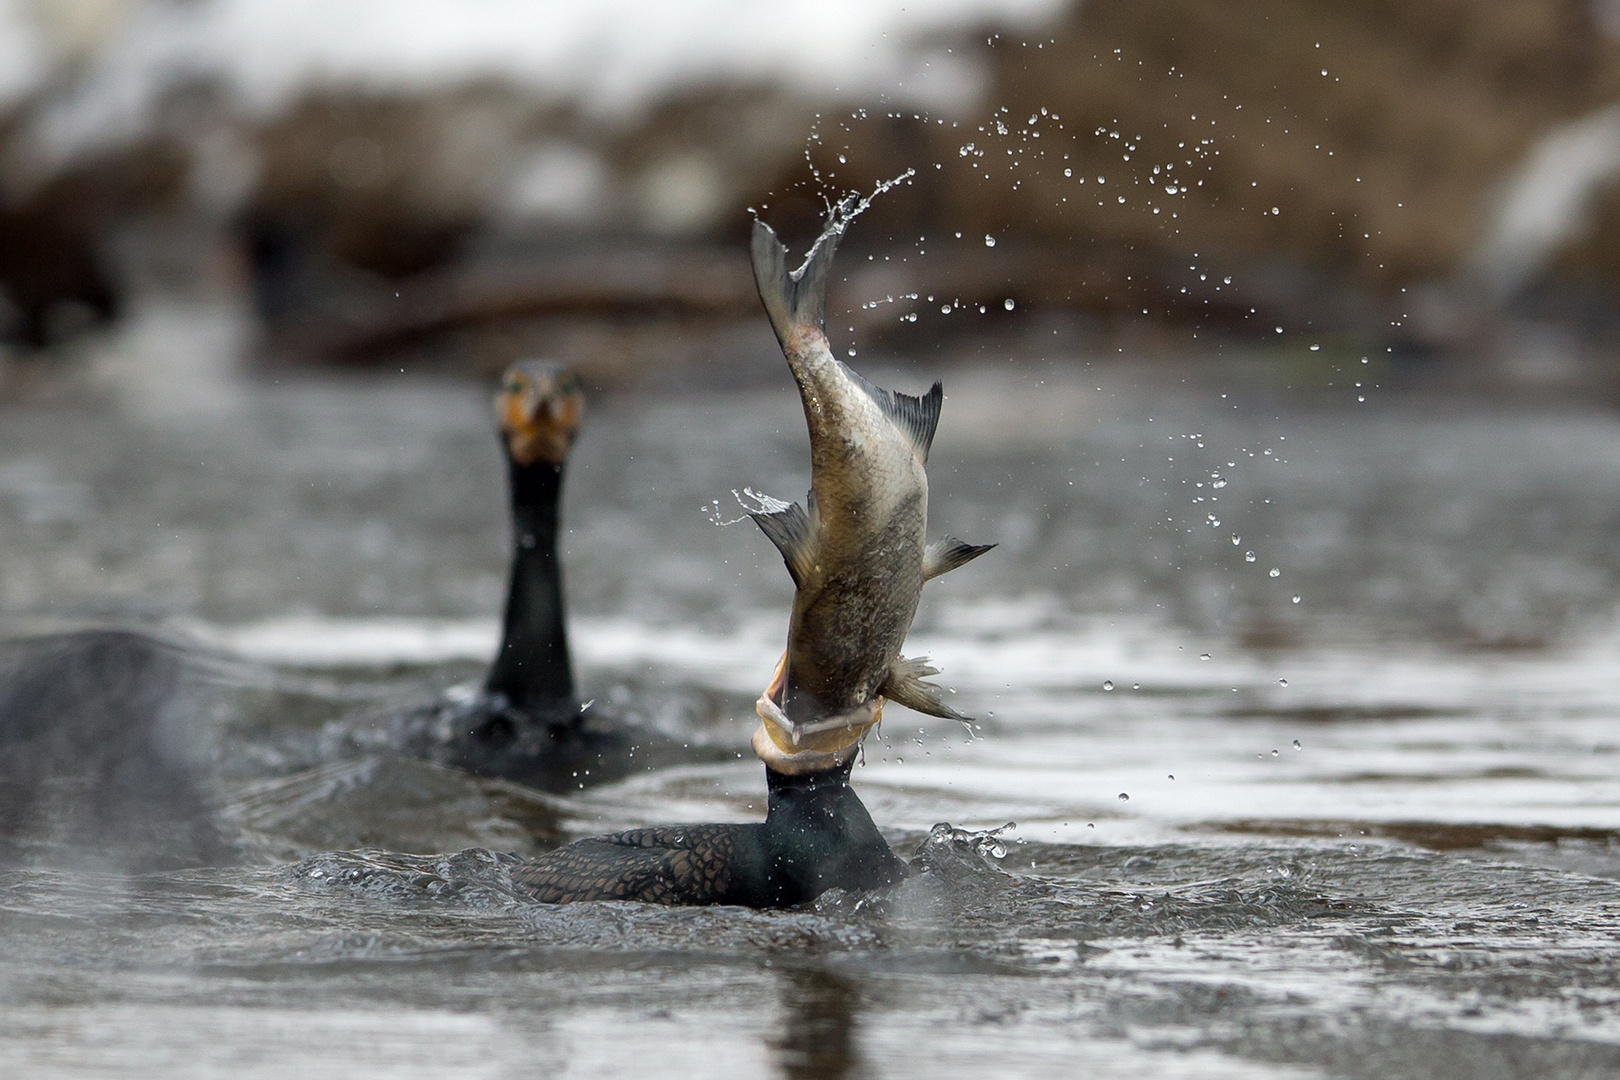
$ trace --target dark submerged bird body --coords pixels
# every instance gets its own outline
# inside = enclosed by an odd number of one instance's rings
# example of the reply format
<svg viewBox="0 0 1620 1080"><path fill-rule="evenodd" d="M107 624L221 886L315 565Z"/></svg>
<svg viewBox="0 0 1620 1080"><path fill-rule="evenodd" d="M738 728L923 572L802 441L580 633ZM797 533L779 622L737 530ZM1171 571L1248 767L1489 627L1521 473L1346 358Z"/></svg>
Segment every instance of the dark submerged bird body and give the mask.
<svg viewBox="0 0 1620 1080"><path fill-rule="evenodd" d="M830 771L789 776L768 769L769 803L765 822L652 827L577 841L514 870L514 881L540 901L629 900L676 905L733 904L759 908L782 907L809 901L831 888L870 889L892 884L907 876L906 864L892 852L848 783L850 761Z"/></svg>
<svg viewBox="0 0 1620 1080"><path fill-rule="evenodd" d="M135 873L234 862L241 857L216 823L207 745L200 745L186 718L198 708L199 673L179 645L127 630L87 630L0 642L0 863L67 861Z"/></svg>

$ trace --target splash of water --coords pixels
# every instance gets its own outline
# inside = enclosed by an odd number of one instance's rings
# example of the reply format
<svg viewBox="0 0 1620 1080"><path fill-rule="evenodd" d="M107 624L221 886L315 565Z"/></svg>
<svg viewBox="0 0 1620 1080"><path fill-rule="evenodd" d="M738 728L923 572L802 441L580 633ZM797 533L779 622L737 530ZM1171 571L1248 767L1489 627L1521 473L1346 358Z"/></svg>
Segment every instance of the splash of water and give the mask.
<svg viewBox="0 0 1620 1080"><path fill-rule="evenodd" d="M857 192L847 193L836 202L826 201L826 224L821 234L810 248L798 269L793 272L795 280L802 276L821 245L831 238L840 238L850 224L870 207L877 198L898 185L913 180L917 170L912 166L891 179L878 182L870 193L863 196Z"/></svg>

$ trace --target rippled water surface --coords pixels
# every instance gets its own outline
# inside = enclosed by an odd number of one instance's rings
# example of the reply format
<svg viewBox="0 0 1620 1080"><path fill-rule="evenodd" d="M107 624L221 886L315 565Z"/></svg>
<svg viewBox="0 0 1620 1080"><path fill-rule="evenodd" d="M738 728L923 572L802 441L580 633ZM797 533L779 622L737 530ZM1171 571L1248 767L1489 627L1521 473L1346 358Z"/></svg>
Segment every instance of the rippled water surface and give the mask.
<svg viewBox="0 0 1620 1080"><path fill-rule="evenodd" d="M584 691L721 757L555 797L393 756L377 733L391 710L468 686L493 647L504 572L502 480L482 387L404 377L184 384L163 395L69 382L0 406L0 630L15 636L110 623L159 631L157 692L66 695L57 748L24 771L31 812L11 821L0 892L0 1073L29 1077L778 1075L785 1076L1596 1076L1620 1073L1620 675L1614 619L1620 592L1620 417L1600 409L1520 409L1419 398L1375 401L1074 364L953 369L932 463L932 529L1001 547L929 588L909 651L933 656L977 732L892 709L854 784L915 875L892 891L783 912L526 903L509 888L509 861L606 828L691 820L744 820L763 812L761 767L744 753L753 701L780 652L791 586L778 558L737 511L733 488L797 497L808 480L802 416L785 376L597 397L569 473L566 556ZM931 370L871 373L900 389L919 389Z"/></svg>

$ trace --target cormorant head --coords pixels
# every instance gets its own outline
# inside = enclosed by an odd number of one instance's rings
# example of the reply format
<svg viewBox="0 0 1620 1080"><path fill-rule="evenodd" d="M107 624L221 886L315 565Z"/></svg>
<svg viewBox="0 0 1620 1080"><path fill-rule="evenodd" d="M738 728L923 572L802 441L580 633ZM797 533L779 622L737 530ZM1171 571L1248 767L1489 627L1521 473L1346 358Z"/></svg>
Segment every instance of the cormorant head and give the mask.
<svg viewBox="0 0 1620 1080"><path fill-rule="evenodd" d="M581 421L584 409L584 398L578 378L570 369L559 363L526 358L511 365L503 375L494 402L497 423L510 457L520 465L528 466L543 462L558 466L564 463Z"/></svg>

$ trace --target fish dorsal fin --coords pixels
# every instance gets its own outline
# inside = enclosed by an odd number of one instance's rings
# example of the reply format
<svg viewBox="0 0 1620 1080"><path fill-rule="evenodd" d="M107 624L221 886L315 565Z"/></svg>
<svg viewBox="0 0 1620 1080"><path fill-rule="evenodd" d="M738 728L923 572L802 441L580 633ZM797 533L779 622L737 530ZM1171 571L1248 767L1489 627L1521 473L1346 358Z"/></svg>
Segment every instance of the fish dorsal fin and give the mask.
<svg viewBox="0 0 1620 1080"><path fill-rule="evenodd" d="M891 665L886 678L879 692L888 699L913 710L938 717L970 722L969 718L959 713L941 700L939 687L925 681L926 677L938 673L926 657L913 659L898 657Z"/></svg>
<svg viewBox="0 0 1620 1080"><path fill-rule="evenodd" d="M804 509L795 503L789 503L756 494L754 498L761 504L761 509L748 513L778 549L796 586L806 578L814 564L814 536L809 518Z"/></svg>
<svg viewBox="0 0 1620 1080"><path fill-rule="evenodd" d="M785 347L795 330L820 330L823 324L826 283L838 242L848 222L843 217L834 217L813 245L803 265L794 271L788 271L786 249L770 226L756 218L751 239L751 260L758 291L779 342Z"/></svg>
<svg viewBox="0 0 1620 1080"><path fill-rule="evenodd" d="M927 394L920 397L888 390L874 384L846 365L841 365L854 383L862 389L897 427L908 435L925 463L939 422L943 396L941 383L935 382Z"/></svg>
<svg viewBox="0 0 1620 1080"><path fill-rule="evenodd" d="M971 545L949 535L926 547L923 562L923 577L925 581L941 575L962 566L995 547L997 545Z"/></svg>

